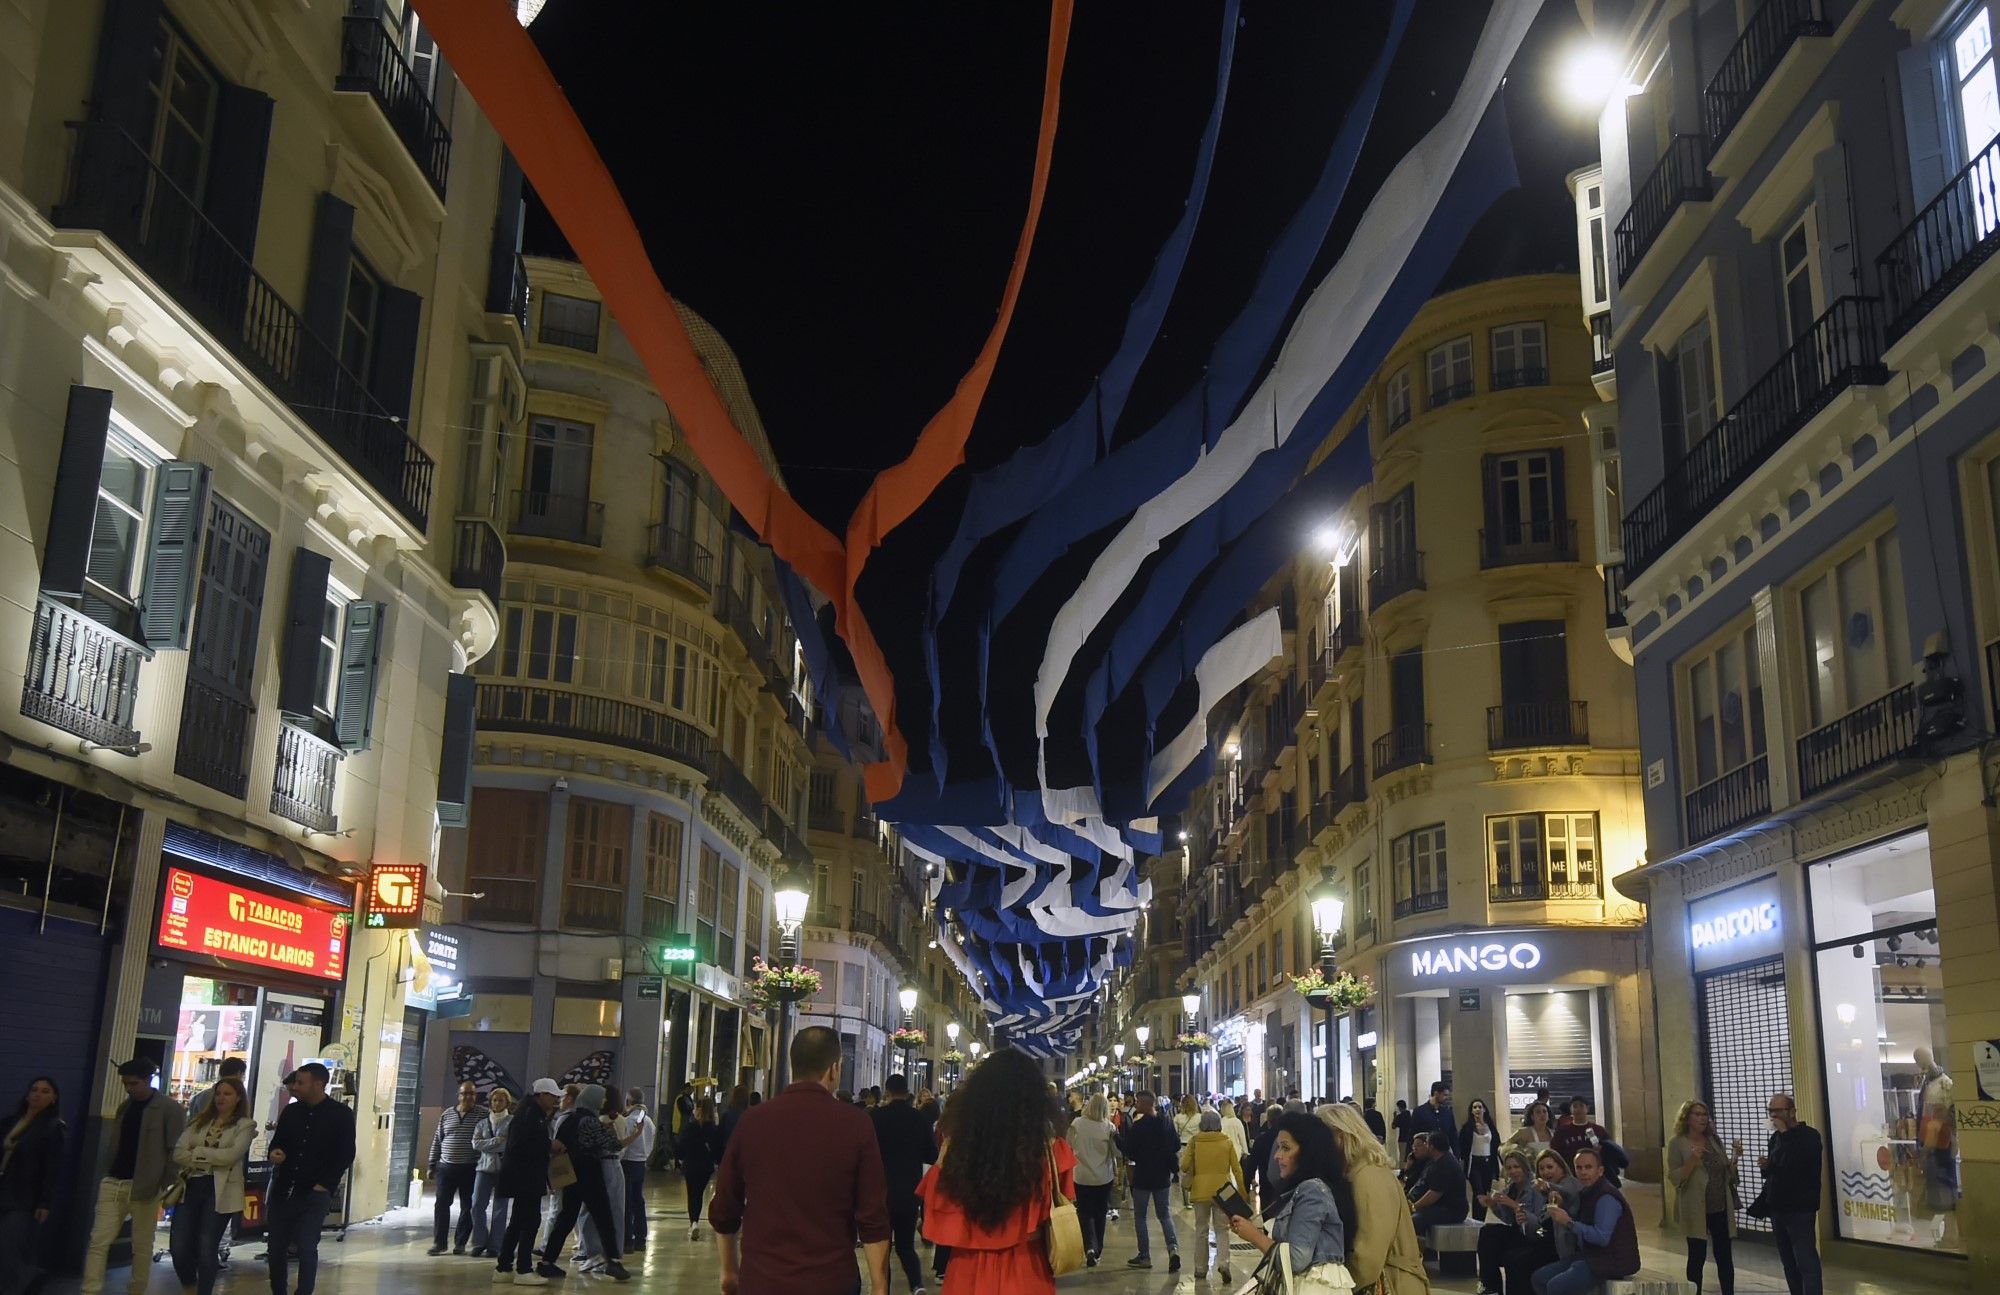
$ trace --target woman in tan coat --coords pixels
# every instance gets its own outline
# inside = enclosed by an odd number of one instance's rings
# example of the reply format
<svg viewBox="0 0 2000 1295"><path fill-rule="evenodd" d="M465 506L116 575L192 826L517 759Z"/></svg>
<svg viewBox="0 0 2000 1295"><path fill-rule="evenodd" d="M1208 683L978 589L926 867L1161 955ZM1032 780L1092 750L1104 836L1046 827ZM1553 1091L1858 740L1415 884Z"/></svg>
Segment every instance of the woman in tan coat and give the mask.
<svg viewBox="0 0 2000 1295"><path fill-rule="evenodd" d="M1709 1106L1693 1099L1681 1105L1666 1153L1663 1197L1665 1233L1685 1238L1687 1250L1686 1278L1699 1295L1707 1253L1712 1247L1722 1295L1734 1295L1735 1283L1732 1246L1738 1179L1737 1163L1743 1151L1740 1139L1727 1151L1715 1130Z"/></svg>
<svg viewBox="0 0 2000 1295"><path fill-rule="evenodd" d="M1346 1262L1358 1291L1381 1295L1428 1295L1430 1287L1405 1195L1383 1144L1367 1126L1360 1111L1346 1102L1319 1106L1317 1113L1331 1128L1349 1176L1357 1218L1353 1235L1348 1238Z"/></svg>
<svg viewBox="0 0 2000 1295"><path fill-rule="evenodd" d="M218 1273L220 1239L227 1225L245 1208L245 1161L256 1128L245 1086L235 1077L223 1077L215 1083L209 1104L188 1124L175 1145L172 1157L180 1169L184 1193L174 1207L170 1244L171 1259L184 1290L193 1289L200 1295L212 1295Z"/></svg>
<svg viewBox="0 0 2000 1295"><path fill-rule="evenodd" d="M1247 1196L1241 1161L1230 1138L1222 1131L1220 1113L1212 1109L1198 1113L1196 1130L1184 1145L1179 1163L1183 1187L1193 1200L1196 1280L1206 1276L1209 1238L1214 1235L1219 1276L1225 1283L1230 1280L1228 1227L1210 1225L1227 1223L1227 1215L1213 1204L1214 1194L1228 1184Z"/></svg>

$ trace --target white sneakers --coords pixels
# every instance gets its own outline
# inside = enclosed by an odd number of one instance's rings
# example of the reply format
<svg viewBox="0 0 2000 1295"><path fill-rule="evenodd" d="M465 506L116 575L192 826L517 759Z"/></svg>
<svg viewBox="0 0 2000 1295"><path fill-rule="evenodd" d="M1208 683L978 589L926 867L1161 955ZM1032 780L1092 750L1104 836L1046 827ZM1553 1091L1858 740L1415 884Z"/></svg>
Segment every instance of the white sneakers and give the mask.
<svg viewBox="0 0 2000 1295"><path fill-rule="evenodd" d="M512 1269L501 1269L496 1271L492 1279L494 1284L512 1284L515 1280L516 1275Z"/></svg>
<svg viewBox="0 0 2000 1295"><path fill-rule="evenodd" d="M513 1284L528 1286L541 1286L549 1284L549 1279L535 1272L530 1272L523 1274L517 1274L513 1279Z"/></svg>
<svg viewBox="0 0 2000 1295"><path fill-rule="evenodd" d="M700 1230L700 1226L698 1222L690 1223L688 1234L689 1241L693 1241L698 1239Z"/></svg>

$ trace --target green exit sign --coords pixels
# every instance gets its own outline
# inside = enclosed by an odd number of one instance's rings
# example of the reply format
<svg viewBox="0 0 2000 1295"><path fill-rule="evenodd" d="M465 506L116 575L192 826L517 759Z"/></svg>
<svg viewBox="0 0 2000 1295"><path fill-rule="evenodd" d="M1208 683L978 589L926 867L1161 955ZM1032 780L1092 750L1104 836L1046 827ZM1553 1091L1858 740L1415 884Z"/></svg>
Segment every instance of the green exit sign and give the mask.
<svg viewBox="0 0 2000 1295"><path fill-rule="evenodd" d="M662 962L675 963L673 962L690 963L696 962L696 950L691 946L664 946L659 950L659 955Z"/></svg>

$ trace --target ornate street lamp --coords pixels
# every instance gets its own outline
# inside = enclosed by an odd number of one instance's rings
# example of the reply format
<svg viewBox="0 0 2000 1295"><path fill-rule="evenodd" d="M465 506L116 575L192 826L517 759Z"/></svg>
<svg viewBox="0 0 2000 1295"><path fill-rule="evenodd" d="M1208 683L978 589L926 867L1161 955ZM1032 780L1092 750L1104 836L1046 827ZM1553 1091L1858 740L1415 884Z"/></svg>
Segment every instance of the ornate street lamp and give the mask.
<svg viewBox="0 0 2000 1295"><path fill-rule="evenodd" d="M1196 1072L1201 1049L1192 1041L1198 1033L1198 1014L1202 998L1198 992L1188 992L1181 999L1185 1020L1183 1032L1188 1045L1183 1048L1186 1059L1190 1091L1202 1091L1202 1086Z"/></svg>
<svg viewBox="0 0 2000 1295"><path fill-rule="evenodd" d="M902 1009L902 1028L905 1033L914 1030L914 1013L919 997L918 991L914 987L906 986L899 991L899 1002ZM903 1055L903 1072L906 1078L913 1081L912 1056L913 1047L906 1042L901 1048Z"/></svg>
<svg viewBox="0 0 2000 1295"><path fill-rule="evenodd" d="M1122 1041L1113 1045L1112 1052L1117 1061L1117 1072L1114 1077L1122 1083L1124 1067L1123 1061L1126 1051L1126 1046Z"/></svg>
<svg viewBox="0 0 2000 1295"><path fill-rule="evenodd" d="M1320 973L1324 988L1313 995L1324 1009L1326 1022L1321 1081L1322 1100L1331 1100L1333 1054L1335 1038L1333 984L1337 976L1336 943L1342 928L1344 902L1334 887L1331 872L1327 871L1310 902L1313 923L1320 940Z"/></svg>
<svg viewBox="0 0 2000 1295"><path fill-rule="evenodd" d="M959 1063L949 1057L957 1051L957 1043L962 1027L954 1021L947 1024L946 1033L949 1045L947 1052L947 1080L954 1088L959 1076Z"/></svg>
<svg viewBox="0 0 2000 1295"><path fill-rule="evenodd" d="M1150 1026L1142 1024L1135 1028L1134 1032L1138 1045L1138 1052L1141 1057L1147 1055L1147 1045L1151 1032ZM1144 1069L1145 1079L1145 1086L1151 1087L1150 1067Z"/></svg>
<svg viewBox="0 0 2000 1295"><path fill-rule="evenodd" d="M791 968L798 964L800 955L799 936L810 898L805 881L798 871L789 869L780 876L773 894L773 910L780 934L778 957L780 967ZM796 990L778 990L768 997L768 1011L776 1017L777 1055L775 1065L778 1091L782 1092L790 1083L789 1049L795 1025L795 1006L800 996Z"/></svg>

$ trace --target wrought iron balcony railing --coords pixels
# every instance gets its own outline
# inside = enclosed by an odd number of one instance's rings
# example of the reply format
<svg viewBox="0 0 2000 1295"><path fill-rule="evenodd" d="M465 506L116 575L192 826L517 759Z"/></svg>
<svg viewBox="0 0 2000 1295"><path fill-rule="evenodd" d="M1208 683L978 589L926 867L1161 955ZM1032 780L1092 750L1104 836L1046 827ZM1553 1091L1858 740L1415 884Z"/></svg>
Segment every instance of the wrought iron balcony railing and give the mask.
<svg viewBox="0 0 2000 1295"><path fill-rule="evenodd" d="M112 123L70 122L77 139L64 201L53 214L59 226L101 229L301 418L419 529L426 529L434 463L327 344L254 268L248 259L127 133Z"/></svg>
<svg viewBox="0 0 2000 1295"><path fill-rule="evenodd" d="M604 505L589 498L538 490L518 490L513 492L514 510L513 534L597 546L602 545Z"/></svg>
<svg viewBox="0 0 2000 1295"><path fill-rule="evenodd" d="M281 719L271 808L274 813L317 833L332 833L338 829L334 809L337 774L345 752L301 727Z"/></svg>
<svg viewBox="0 0 2000 1295"><path fill-rule="evenodd" d="M1496 391L1549 385L1550 376L1547 366L1531 366L1500 369L1496 367L1491 376L1491 388Z"/></svg>
<svg viewBox="0 0 2000 1295"><path fill-rule="evenodd" d="M144 646L113 631L88 616L43 596L38 598L30 640L21 705L22 714L104 747L135 748L141 737L134 720L141 664L151 654Z"/></svg>
<svg viewBox="0 0 2000 1295"><path fill-rule="evenodd" d="M1878 385L1887 381L1878 300L1850 296L1838 299L1667 474L1666 478L1631 509L1624 521L1624 556L1628 579L1646 569L1745 480L1842 391L1856 385Z"/></svg>
<svg viewBox="0 0 2000 1295"><path fill-rule="evenodd" d="M1387 551L1380 555L1369 577L1369 593L1371 609L1377 609L1402 594L1426 588L1424 569L1424 553L1411 549Z"/></svg>
<svg viewBox="0 0 2000 1295"><path fill-rule="evenodd" d="M1373 743L1373 773L1377 778L1401 769L1432 762L1430 743L1431 725L1427 723L1414 723L1395 726Z"/></svg>
<svg viewBox="0 0 2000 1295"><path fill-rule="evenodd" d="M1711 151L1721 147L1789 50L1801 36L1830 36L1833 26L1820 14L1821 0L1766 0L1751 17L1703 93L1703 121Z"/></svg>
<svg viewBox="0 0 2000 1295"><path fill-rule="evenodd" d="M392 129L440 199L445 195L452 138L432 105L427 87L403 56L396 37L375 12L351 12L344 16L340 68L334 89L341 91L361 91L371 94Z"/></svg>
<svg viewBox="0 0 2000 1295"><path fill-rule="evenodd" d="M1578 554L1576 521L1565 518L1550 518L1502 524L1480 532L1482 568L1493 569L1511 566L1576 562Z"/></svg>
<svg viewBox="0 0 2000 1295"><path fill-rule="evenodd" d="M1496 874L1489 879L1489 901L1494 903L1560 900L1594 900L1602 897L1602 887L1600 879L1552 881L1541 875L1522 877L1504 877Z"/></svg>
<svg viewBox="0 0 2000 1295"><path fill-rule="evenodd" d="M480 731L515 732L605 743L674 761L703 772L709 770L713 752L708 735L678 719L632 701L542 687L480 682L477 697L477 726Z"/></svg>
<svg viewBox="0 0 2000 1295"><path fill-rule="evenodd" d="M1877 258L1878 277L1882 287L1887 323L1884 336L1892 343L1904 336L2000 248L2000 138L1986 145L1898 235Z"/></svg>
<svg viewBox="0 0 2000 1295"><path fill-rule="evenodd" d="M1674 135L1652 172L1635 189L1630 207L1614 232L1620 283L1627 280L1660 236L1673 214L1687 201L1708 200L1712 195L1704 140L1694 135Z"/></svg>
<svg viewBox="0 0 2000 1295"><path fill-rule="evenodd" d="M1913 753L1917 749L1921 710L1914 684L1906 684L1797 739L1797 749L1802 795L1811 795L1857 774Z"/></svg>
<svg viewBox="0 0 2000 1295"><path fill-rule="evenodd" d="M1587 702L1578 699L1552 702L1511 703L1488 708L1489 749L1494 751L1553 746L1588 746Z"/></svg>
<svg viewBox="0 0 2000 1295"><path fill-rule="evenodd" d="M190 677L186 684L176 755L176 773L240 800L246 796L248 780L247 749L254 709L248 704Z"/></svg>
<svg viewBox="0 0 2000 1295"><path fill-rule="evenodd" d="M1771 808L1768 757L1760 756L1687 792L1683 798L1687 844L1692 845L1716 836L1769 813Z"/></svg>
<svg viewBox="0 0 2000 1295"><path fill-rule="evenodd" d="M649 529L648 562L650 566L672 572L709 591L713 591L716 573L714 555L688 532L664 522L653 524Z"/></svg>
<svg viewBox="0 0 2000 1295"><path fill-rule="evenodd" d="M1438 888L1415 893L1395 900L1393 907L1393 917L1400 919L1423 913L1441 911L1448 907L1448 889L1440 879Z"/></svg>
<svg viewBox="0 0 2000 1295"><path fill-rule="evenodd" d="M1436 409L1473 396L1476 386L1470 377L1456 382L1434 384L1429 387L1427 408Z"/></svg>
<svg viewBox="0 0 2000 1295"><path fill-rule="evenodd" d="M477 591L486 595L497 609L502 601L506 555L500 535L487 520L476 518L460 518L455 523L451 582L455 587Z"/></svg>

